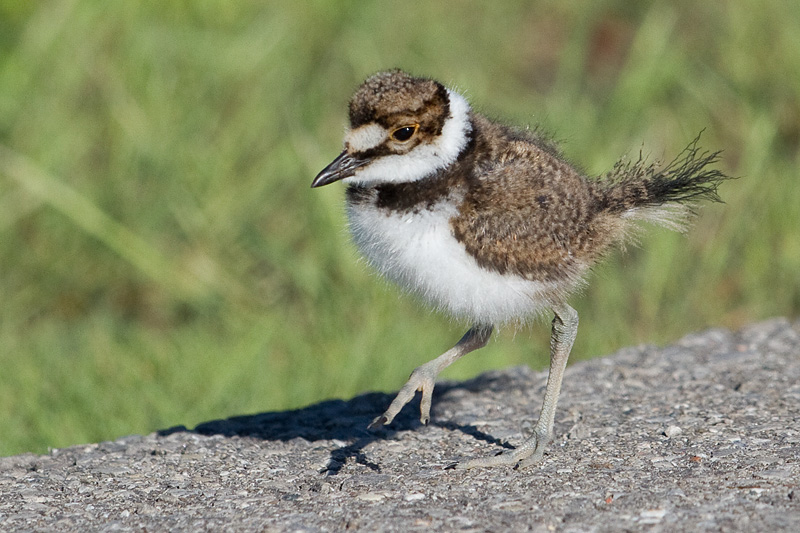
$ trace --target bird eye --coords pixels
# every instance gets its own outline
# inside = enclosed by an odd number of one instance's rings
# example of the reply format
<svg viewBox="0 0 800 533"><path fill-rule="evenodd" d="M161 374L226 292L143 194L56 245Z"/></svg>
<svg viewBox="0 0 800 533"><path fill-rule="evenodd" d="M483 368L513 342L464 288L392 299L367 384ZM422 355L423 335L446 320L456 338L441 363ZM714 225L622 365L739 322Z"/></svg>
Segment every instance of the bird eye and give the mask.
<svg viewBox="0 0 800 533"><path fill-rule="evenodd" d="M409 140L414 134L417 130L419 126L418 124L401 127L393 131L391 134L392 139L399 142L405 142Z"/></svg>

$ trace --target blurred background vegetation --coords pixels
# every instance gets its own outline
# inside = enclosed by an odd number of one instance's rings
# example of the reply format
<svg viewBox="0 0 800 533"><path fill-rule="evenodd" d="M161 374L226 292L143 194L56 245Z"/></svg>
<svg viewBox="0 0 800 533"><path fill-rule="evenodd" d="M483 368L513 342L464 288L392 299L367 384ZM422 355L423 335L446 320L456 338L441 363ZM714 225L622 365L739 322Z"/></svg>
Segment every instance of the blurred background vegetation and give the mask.
<svg viewBox="0 0 800 533"><path fill-rule="evenodd" d="M360 261L346 234L341 185L310 191L310 181L340 150L348 97L361 80L376 71L396 66L438 79L465 92L478 110L519 125L540 124L560 141L567 156L594 176L606 172L623 153L670 160L703 129L702 146L723 151L720 169L741 178L720 187L726 205L707 205L686 237L653 228L638 247L615 255L595 271L589 288L573 300L582 320L572 361L602 355L629 344L670 342L691 331L717 326L730 327L776 315L797 315L800 306L800 191L797 166L800 135L800 12L794 2L597 1L413 2L109 2L75 0L32 2L0 0L0 455L47 449L241 414L284 409L370 390L396 390L414 367L450 347L466 328L426 309L373 275ZM453 366L444 377L465 378L487 369L519 364L546 366L549 327L543 321L523 330L505 329L488 347Z"/></svg>

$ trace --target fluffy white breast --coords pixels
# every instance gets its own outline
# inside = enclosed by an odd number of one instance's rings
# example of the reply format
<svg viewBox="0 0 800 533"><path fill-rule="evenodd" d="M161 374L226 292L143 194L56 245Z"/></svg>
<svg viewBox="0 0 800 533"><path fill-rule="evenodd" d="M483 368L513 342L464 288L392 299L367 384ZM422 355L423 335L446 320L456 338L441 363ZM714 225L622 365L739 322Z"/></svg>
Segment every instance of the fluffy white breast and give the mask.
<svg viewBox="0 0 800 533"><path fill-rule="evenodd" d="M409 212L395 213L366 204L348 205L350 227L355 243L370 263L384 275L409 291L420 295L436 307L445 310L455 317L467 319L473 323L500 324L518 320L542 312L548 305L547 294L555 289L551 284L528 281L514 275L503 275L482 269L451 233L449 219L457 213L454 205L445 202L430 210L423 210L418 213Z"/></svg>
<svg viewBox="0 0 800 533"><path fill-rule="evenodd" d="M434 142L421 144L405 154L383 156L356 171L354 175L343 180L346 184L372 185L383 183L402 183L420 180L453 163L466 145L471 128L469 117L470 108L466 100L460 94L448 90L450 115L444 124L441 134ZM358 151L365 151L378 145L386 139L386 132L374 124L369 124L346 133L345 143L358 148Z"/></svg>

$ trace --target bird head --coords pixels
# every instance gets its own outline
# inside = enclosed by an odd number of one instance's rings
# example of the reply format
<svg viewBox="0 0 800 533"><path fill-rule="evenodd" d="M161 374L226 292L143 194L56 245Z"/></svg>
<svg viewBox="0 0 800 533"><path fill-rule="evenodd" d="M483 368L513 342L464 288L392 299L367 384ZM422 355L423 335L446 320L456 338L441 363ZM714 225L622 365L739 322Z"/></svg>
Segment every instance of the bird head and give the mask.
<svg viewBox="0 0 800 533"><path fill-rule="evenodd" d="M462 96L431 79L414 77L399 70L377 73L368 79L357 89L349 104L349 126L344 139L344 151L316 176L311 187L318 187L342 180L346 183L365 186L411 182L423 179L452 164L467 144L471 132L470 107Z"/></svg>

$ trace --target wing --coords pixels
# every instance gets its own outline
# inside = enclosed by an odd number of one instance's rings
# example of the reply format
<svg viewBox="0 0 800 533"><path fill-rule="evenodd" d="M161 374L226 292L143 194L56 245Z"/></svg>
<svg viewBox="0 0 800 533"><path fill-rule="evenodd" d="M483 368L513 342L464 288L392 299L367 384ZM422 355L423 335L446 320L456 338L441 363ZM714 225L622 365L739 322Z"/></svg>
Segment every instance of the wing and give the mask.
<svg viewBox="0 0 800 533"><path fill-rule="evenodd" d="M471 185L458 216L451 221L455 236L477 260L480 265L498 272L516 274L533 281L554 282L568 280L577 281L585 270L594 263L616 237L614 220L599 209L594 185L558 156L527 143L517 143L509 153Z"/></svg>

